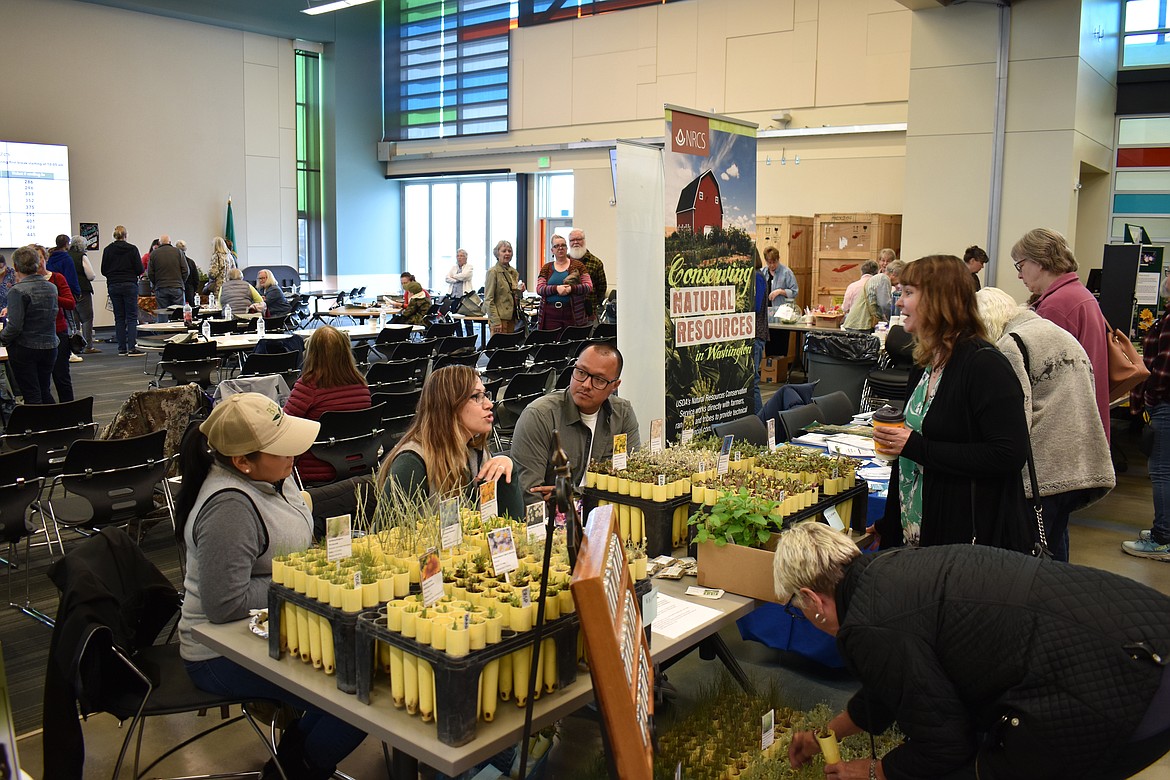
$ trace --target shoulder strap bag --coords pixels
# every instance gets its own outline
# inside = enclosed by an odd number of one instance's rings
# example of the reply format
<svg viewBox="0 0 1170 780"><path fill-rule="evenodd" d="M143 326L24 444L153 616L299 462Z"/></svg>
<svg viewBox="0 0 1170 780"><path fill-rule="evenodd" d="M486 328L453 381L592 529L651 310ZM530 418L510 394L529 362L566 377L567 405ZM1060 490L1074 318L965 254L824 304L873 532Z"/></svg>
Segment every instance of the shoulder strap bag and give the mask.
<svg viewBox="0 0 1170 780"><path fill-rule="evenodd" d="M1029 432L1027 446L1027 463L1032 499L1032 504L1037 530L1037 539L1031 552L1034 557L1048 561L1054 557L1047 544L1046 533L1043 520L1043 511ZM1031 381L1029 354L1021 338L1015 333L1009 334L1016 343L1021 353L1026 375L1030 384Z"/></svg>
<svg viewBox="0 0 1170 780"><path fill-rule="evenodd" d="M1110 401L1115 401L1126 396L1149 377L1150 373L1130 340L1121 330L1109 327L1107 323L1106 328L1107 334L1109 393Z"/></svg>

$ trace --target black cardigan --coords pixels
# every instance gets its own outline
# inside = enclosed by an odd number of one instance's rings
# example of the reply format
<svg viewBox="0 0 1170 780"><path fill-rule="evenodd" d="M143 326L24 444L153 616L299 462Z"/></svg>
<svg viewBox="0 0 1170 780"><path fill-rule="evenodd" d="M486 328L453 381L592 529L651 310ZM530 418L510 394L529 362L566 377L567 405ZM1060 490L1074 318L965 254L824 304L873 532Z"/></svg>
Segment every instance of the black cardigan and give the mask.
<svg viewBox="0 0 1170 780"><path fill-rule="evenodd" d="M977 543L1021 551L1031 550L1035 535L1023 488L1020 470L1025 466L1029 439L1022 390L1008 360L992 345L982 340L958 344L945 368L920 432L911 433L901 455L923 466L923 500L920 546ZM878 523L882 549L903 545L898 488L899 469L895 461L884 516ZM907 398L911 395L924 370L915 366L908 379Z"/></svg>
<svg viewBox="0 0 1170 780"><path fill-rule="evenodd" d="M1113 573L977 546L965 545L901 550L859 557L849 564L835 594L839 625L837 644L843 659L863 685L847 706L854 723L875 734L897 721L908 740L881 759L889 779L948 777L961 766L970 767L978 752L980 776L987 778L1109 778L1129 775L1110 769L1132 750L1128 742L1150 705L1165 670L1151 654L1170 655L1170 597ZM1020 719L1012 729L1001 718L1006 715Z"/></svg>

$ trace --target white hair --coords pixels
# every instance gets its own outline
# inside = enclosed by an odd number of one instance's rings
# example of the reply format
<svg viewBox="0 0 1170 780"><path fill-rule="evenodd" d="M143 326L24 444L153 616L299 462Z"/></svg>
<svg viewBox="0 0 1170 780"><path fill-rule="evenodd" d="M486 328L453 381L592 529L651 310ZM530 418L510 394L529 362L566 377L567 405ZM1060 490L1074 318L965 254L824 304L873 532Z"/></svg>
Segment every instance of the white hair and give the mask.
<svg viewBox="0 0 1170 780"><path fill-rule="evenodd" d="M773 561L774 587L778 599L787 601L791 596L800 605L799 591L803 588L831 597L844 574L844 567L862 553L848 535L816 521L807 521L798 524L780 534Z"/></svg>
<svg viewBox="0 0 1170 780"><path fill-rule="evenodd" d="M993 287L984 287L975 294L978 308L978 314L992 342L997 342L1004 334L1007 324L1021 313L1022 307L1007 293L1001 289Z"/></svg>

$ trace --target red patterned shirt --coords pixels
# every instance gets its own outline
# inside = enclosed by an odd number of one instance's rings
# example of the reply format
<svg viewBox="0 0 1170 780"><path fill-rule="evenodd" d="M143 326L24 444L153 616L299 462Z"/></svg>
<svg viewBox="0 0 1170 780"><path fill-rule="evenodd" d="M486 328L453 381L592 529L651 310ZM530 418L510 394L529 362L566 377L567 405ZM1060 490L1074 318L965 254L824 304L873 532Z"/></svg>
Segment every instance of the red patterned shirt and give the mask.
<svg viewBox="0 0 1170 780"><path fill-rule="evenodd" d="M1150 377L1134 391L1133 396L1148 408L1156 404L1170 402L1170 313L1167 313L1148 331L1142 342L1144 363L1151 373Z"/></svg>

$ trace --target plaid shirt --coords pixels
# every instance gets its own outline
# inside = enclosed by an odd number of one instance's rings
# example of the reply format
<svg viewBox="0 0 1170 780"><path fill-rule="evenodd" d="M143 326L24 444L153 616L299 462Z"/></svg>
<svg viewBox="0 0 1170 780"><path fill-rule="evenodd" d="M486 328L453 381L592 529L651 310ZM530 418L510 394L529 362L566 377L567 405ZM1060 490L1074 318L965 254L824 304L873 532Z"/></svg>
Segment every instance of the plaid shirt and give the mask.
<svg viewBox="0 0 1170 780"><path fill-rule="evenodd" d="M1144 363L1152 374L1133 394L1146 408L1157 404L1170 402L1170 313L1167 313L1148 331L1142 342Z"/></svg>

